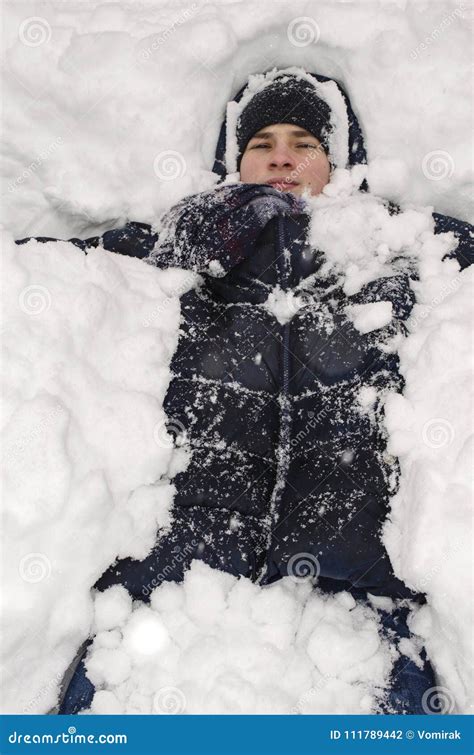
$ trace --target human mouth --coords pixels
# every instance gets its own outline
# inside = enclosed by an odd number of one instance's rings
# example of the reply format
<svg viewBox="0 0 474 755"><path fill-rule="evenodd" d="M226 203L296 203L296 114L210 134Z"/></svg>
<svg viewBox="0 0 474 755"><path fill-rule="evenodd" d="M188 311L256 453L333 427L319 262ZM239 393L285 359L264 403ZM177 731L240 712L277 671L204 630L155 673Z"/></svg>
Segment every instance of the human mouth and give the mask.
<svg viewBox="0 0 474 755"><path fill-rule="evenodd" d="M265 183L276 189L282 191L290 190L294 188L299 185L297 182L283 178L272 178Z"/></svg>

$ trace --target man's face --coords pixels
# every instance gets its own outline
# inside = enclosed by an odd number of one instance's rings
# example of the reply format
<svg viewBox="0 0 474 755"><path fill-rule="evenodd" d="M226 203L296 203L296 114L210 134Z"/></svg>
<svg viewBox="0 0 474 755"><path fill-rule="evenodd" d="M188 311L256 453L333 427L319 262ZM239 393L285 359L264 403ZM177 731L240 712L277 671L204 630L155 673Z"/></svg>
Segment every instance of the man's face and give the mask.
<svg viewBox="0 0 474 755"><path fill-rule="evenodd" d="M242 157L240 168L240 180L245 183L268 184L281 191L286 191L301 195L306 188L313 195L318 195L329 181L330 173L330 164L325 152L318 139L302 128L291 124L276 124L264 128L257 132L249 142Z"/></svg>

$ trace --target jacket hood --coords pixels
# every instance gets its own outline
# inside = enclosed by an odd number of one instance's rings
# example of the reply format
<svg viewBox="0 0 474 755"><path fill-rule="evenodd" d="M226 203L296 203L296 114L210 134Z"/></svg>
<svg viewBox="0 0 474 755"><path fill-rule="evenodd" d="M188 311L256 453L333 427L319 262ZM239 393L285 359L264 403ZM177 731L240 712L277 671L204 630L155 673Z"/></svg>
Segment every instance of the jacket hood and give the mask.
<svg viewBox="0 0 474 755"><path fill-rule="evenodd" d="M242 87L234 99L227 104L225 117L220 132L215 157L213 172L219 176L220 180L224 180L228 174L236 173L238 153L236 127L240 114L254 96L278 77L290 76L304 79L314 85L317 96L328 104L331 111L332 132L329 138L329 158L334 168L349 168L359 164L367 164L367 158L361 129L346 92L336 80L314 73L307 73L303 68L291 67L284 69L274 69L264 74L251 75L246 85Z"/></svg>

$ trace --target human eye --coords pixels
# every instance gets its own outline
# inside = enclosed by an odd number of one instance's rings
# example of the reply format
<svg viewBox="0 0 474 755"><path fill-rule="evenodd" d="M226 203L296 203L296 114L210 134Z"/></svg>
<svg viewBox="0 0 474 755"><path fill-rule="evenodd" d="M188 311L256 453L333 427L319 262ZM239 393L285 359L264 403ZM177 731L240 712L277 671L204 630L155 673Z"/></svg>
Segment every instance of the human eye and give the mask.
<svg viewBox="0 0 474 755"><path fill-rule="evenodd" d="M256 149L270 147L270 144L266 142L260 142L255 144L250 147L252 149Z"/></svg>
<svg viewBox="0 0 474 755"><path fill-rule="evenodd" d="M319 146L313 143L300 143L296 146L299 148L306 148L317 149L318 147Z"/></svg>

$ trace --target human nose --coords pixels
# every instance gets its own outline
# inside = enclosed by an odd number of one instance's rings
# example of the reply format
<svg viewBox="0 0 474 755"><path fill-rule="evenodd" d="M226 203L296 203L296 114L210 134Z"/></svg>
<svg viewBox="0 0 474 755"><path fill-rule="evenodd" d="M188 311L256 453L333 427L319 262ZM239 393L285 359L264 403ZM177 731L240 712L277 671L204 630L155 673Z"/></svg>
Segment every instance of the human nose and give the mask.
<svg viewBox="0 0 474 755"><path fill-rule="evenodd" d="M295 163L295 160L290 151L288 147L284 144L276 144L269 156L270 160L270 167L283 168L294 167Z"/></svg>

